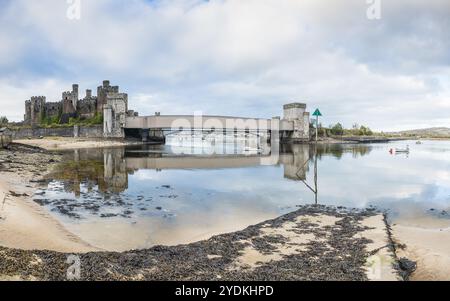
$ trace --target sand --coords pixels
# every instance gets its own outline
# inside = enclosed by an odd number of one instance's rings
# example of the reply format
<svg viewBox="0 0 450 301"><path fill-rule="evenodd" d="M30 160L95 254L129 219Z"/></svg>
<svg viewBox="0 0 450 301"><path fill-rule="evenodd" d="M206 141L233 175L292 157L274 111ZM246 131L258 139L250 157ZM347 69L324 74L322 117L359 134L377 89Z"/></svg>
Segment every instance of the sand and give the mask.
<svg viewBox="0 0 450 301"><path fill-rule="evenodd" d="M0 180L0 245L5 247L18 248L26 250L32 250L36 249L45 250L50 250L62 252L85 252L99 250L83 242L65 229L62 225L36 204L29 197L23 196L12 196L10 191L20 194L32 195L34 189L21 187L22 179L9 174L7 184L3 176Z"/></svg>
<svg viewBox="0 0 450 301"><path fill-rule="evenodd" d="M398 248L396 253L400 257L404 257L417 262L417 270L411 275L410 280L421 281L437 280L438 281L450 281L450 220L441 219L431 218L416 218L413 220L402 220L396 221L392 228L394 239L397 243L406 245L404 249Z"/></svg>
<svg viewBox="0 0 450 301"><path fill-rule="evenodd" d="M372 254L367 260L366 269L368 278L372 281L396 281L401 280L393 268L393 265L395 261L394 255L389 246L390 242L387 233L386 225L383 216L381 214L366 218L361 223L361 225L370 228L362 233L358 233L357 236L364 237L372 241L367 247L367 251Z"/></svg>
<svg viewBox="0 0 450 301"><path fill-rule="evenodd" d="M298 254L307 250L307 245L313 241L327 243L326 238L317 236L313 231L301 233L296 233L297 223L302 222L312 223L316 225L316 230L329 231L329 227L337 227L337 222L342 220L334 216L321 214L312 216L300 216L294 221L288 221L277 228L263 226L259 238L281 237L288 242L272 244L273 250L271 253L263 253L256 249L251 241L243 240L239 242L247 245L232 265L233 269L254 269L264 264L283 260L284 256L288 256ZM401 280L393 265L395 260L393 252L388 248L389 240L383 214L378 214L373 216L364 218L360 223L362 227L367 227L367 230L356 234L356 238L364 238L373 241L366 246L367 253L374 254L368 257L365 267L367 277L371 281L397 281ZM327 245L328 249L333 246Z"/></svg>
<svg viewBox="0 0 450 301"><path fill-rule="evenodd" d="M0 175L0 246L18 248L28 250L38 249L65 252L85 252L92 251L97 249L85 243L65 229L62 225L42 208L32 200L34 192L38 189L40 184L35 181L43 177L51 165L49 160L59 160L58 156L50 154L38 152L28 152L15 149L10 151L0 150L0 157L4 163L1 164ZM32 184L31 180L35 180Z"/></svg>
<svg viewBox="0 0 450 301"><path fill-rule="evenodd" d="M30 146L42 148L43 149L52 151L61 150L79 149L94 148L117 147L128 145L141 144L140 142L135 142L115 140L101 140L77 138L53 137L47 137L42 139L28 139L14 140L14 143L17 143Z"/></svg>

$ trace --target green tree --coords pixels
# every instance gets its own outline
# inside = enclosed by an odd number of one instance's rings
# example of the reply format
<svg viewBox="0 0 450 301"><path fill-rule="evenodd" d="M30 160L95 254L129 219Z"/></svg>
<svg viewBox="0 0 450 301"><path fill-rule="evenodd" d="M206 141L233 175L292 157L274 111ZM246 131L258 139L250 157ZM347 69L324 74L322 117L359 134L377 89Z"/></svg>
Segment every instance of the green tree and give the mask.
<svg viewBox="0 0 450 301"><path fill-rule="evenodd" d="M343 135L344 131L342 124L338 123L333 126L329 126L331 127L331 134L336 135Z"/></svg>
<svg viewBox="0 0 450 301"><path fill-rule="evenodd" d="M368 127L361 125L358 131L358 135L363 136L372 136L373 134L372 130Z"/></svg>
<svg viewBox="0 0 450 301"><path fill-rule="evenodd" d="M0 126L5 126L7 125L9 121L8 121L7 117L3 116L1 116L0 119Z"/></svg>

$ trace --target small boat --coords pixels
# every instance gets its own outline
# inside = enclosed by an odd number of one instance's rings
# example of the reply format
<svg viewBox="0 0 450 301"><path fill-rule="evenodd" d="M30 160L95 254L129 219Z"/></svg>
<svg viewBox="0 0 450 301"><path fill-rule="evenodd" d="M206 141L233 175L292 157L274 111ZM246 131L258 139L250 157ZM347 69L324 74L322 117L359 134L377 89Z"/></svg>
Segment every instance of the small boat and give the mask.
<svg viewBox="0 0 450 301"><path fill-rule="evenodd" d="M391 148L389 152L392 154L403 153L407 153L408 155L410 151L409 146L405 146L407 147L403 149L404 148L398 148L392 149Z"/></svg>

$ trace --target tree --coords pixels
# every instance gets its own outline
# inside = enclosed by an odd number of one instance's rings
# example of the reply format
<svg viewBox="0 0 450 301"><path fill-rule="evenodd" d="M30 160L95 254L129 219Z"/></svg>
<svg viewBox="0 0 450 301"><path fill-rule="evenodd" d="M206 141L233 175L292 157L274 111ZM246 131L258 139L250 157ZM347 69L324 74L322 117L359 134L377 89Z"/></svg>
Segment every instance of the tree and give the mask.
<svg viewBox="0 0 450 301"><path fill-rule="evenodd" d="M339 123L335 124L335 125L331 127L331 134L336 135L343 135L344 131L342 124Z"/></svg>
<svg viewBox="0 0 450 301"><path fill-rule="evenodd" d="M7 125L9 121L8 121L7 117L3 116L1 116L0 119L0 126L5 126Z"/></svg>
<svg viewBox="0 0 450 301"><path fill-rule="evenodd" d="M363 136L372 136L373 134L372 130L368 127L364 126L360 126L359 130L358 131L358 135Z"/></svg>

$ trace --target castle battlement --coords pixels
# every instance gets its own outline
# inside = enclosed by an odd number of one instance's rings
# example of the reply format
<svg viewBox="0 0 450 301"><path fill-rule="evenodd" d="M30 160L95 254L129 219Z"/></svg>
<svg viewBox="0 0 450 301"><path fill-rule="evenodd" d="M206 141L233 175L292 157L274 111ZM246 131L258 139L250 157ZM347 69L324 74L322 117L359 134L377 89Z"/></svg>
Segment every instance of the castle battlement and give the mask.
<svg viewBox="0 0 450 301"><path fill-rule="evenodd" d="M91 118L98 114L103 114L103 106L107 104L108 98L111 94L114 94L114 99L123 99L127 106L127 94L119 93L119 86L111 86L109 80L104 80L101 87L100 85L97 89L97 96L93 96L91 88L86 90L86 96L82 99L79 98L79 84L72 84L72 91L66 91L62 92L60 101L46 103L46 96L33 96L28 100L25 101L25 111L24 120L25 124L34 125L42 124L43 118L53 118L58 117L61 122L68 122L70 117Z"/></svg>

